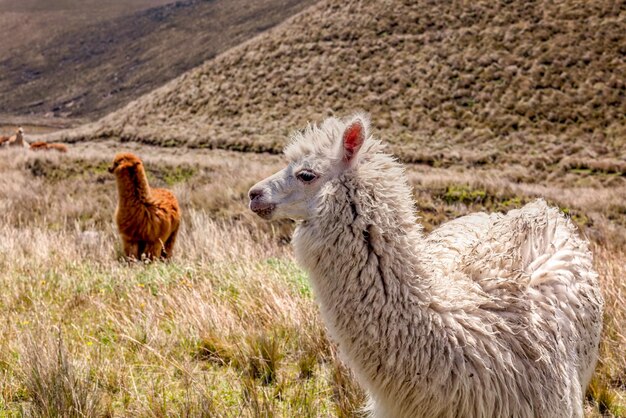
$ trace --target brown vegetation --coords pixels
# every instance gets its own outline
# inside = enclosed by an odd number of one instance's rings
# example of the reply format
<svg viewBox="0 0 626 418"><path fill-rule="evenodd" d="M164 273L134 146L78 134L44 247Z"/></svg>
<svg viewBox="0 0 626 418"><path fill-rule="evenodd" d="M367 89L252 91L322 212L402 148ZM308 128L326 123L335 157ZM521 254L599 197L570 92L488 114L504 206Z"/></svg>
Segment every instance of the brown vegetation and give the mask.
<svg viewBox="0 0 626 418"><path fill-rule="evenodd" d="M0 5L0 37L3 41L0 45L0 56L4 57L17 50L24 50L27 45L31 48L63 33L81 28L94 23L101 23L110 19L134 13L138 11L162 5L172 1L170 0L135 0L130 3L125 0L109 0L105 2L98 0L65 0L53 2L46 0L1 0Z"/></svg>
<svg viewBox="0 0 626 418"><path fill-rule="evenodd" d="M585 166L600 158L611 167L623 170L626 132L626 85L621 75L626 73L626 62L622 59L626 42L626 24L623 5L597 0L585 2L562 1L441 3L422 1L363 2L326 0L269 32L212 60L89 127L66 134L73 141L98 137L111 137L157 145L205 147L239 150L280 152L290 131L332 113L344 114L359 108L372 113L374 131L393 143L392 150L404 161L436 166L488 166L521 165L531 179L542 173L563 174L561 160L572 157Z"/></svg>
<svg viewBox="0 0 626 418"><path fill-rule="evenodd" d="M626 303L626 260L625 83L625 24L622 4L598 1L432 3L425 1L366 2L326 0L286 23L210 61L97 123L55 136L76 144L68 155L8 152L0 161L0 281L5 288L0 311L0 409L45 415L45 411L80 411L112 416L216 415L249 416L353 416L364 399L336 358L322 327L304 274L294 266L288 244L292 224L258 222L246 209L246 193L253 181L277 170L281 164L280 156L201 149L210 148L279 153L291 130L335 112L344 114L357 108L372 112L374 134L392 142L390 149L409 164L407 170L418 210L427 231L448 220L479 210L506 211L541 196L567 213L593 242L594 259L607 305L600 360L588 396L588 416L626 416ZM178 245L180 256L169 264L119 265L113 252L117 232L109 219L115 205L107 153L121 145L147 158L146 174L152 185L174 188L184 210ZM42 344L36 348L24 336L31 333ZM29 353L38 349L46 354L38 362ZM113 138L116 142L84 142L96 138Z"/></svg>
<svg viewBox="0 0 626 418"><path fill-rule="evenodd" d="M144 256L151 260L162 258L171 258L181 219L180 211L177 199L169 190L150 187L144 170L142 161L132 153L119 153L115 158L109 171L115 174L118 188L118 206L116 212L116 221L123 243L124 255L129 259L139 260Z"/></svg>

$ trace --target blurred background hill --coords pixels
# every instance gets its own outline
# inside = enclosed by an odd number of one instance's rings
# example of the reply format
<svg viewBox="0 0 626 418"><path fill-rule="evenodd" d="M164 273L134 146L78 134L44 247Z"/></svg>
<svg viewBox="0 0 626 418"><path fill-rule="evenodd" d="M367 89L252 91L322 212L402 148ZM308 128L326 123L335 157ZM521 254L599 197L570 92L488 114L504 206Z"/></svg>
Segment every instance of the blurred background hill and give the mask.
<svg viewBox="0 0 626 418"><path fill-rule="evenodd" d="M174 2L170 0L134 0L130 2L118 0L94 1L0 0L0 115L58 118L89 120L111 111L230 48L281 22L291 15L312 4L313 0L264 0L252 2L240 0L190 0Z"/></svg>

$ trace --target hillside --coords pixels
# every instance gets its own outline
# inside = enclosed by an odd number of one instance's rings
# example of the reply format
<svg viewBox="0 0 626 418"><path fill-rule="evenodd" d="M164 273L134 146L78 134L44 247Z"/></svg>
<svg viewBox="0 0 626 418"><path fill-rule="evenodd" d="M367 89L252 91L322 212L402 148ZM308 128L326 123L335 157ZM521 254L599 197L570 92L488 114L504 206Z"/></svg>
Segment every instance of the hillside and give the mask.
<svg viewBox="0 0 626 418"><path fill-rule="evenodd" d="M33 0L31 5L14 5L2 19L11 21L10 30L3 30L13 48L1 47L0 52L0 114L15 115L53 116L67 118L95 118L111 111L146 93L220 53L277 24L293 14L314 3L314 0L266 0L253 2L242 0L188 0L175 2L163 0L142 0L131 6L114 0L89 8L66 1L48 11L45 5ZM25 33L20 30L22 24L32 32ZM141 4L159 6L150 8L140 8ZM29 42L16 42L24 38L32 37ZM0 7L9 8L9 4L0 3ZM68 26L63 21L64 16L68 16ZM67 2L67 8L60 7Z"/></svg>
<svg viewBox="0 0 626 418"><path fill-rule="evenodd" d="M395 143L393 150L404 160L442 166L453 164L517 164L533 178L532 170L581 169L624 175L626 164L624 153L626 129L626 5L598 0L586 2L564 1L443 3L431 1L362 2L327 0L293 18L281 26L212 60L91 126L65 136L69 140L108 137L165 145L186 144L195 147L217 147L241 150L280 151L289 131L334 112L340 116L359 108L371 113L377 134Z"/></svg>
<svg viewBox="0 0 626 418"><path fill-rule="evenodd" d="M53 1L45 0L0 0L0 52L2 59L8 57L10 52L18 50L27 46L30 48L63 33L79 29L85 26L173 2L175 0L134 0L130 2L123 0L57 0Z"/></svg>

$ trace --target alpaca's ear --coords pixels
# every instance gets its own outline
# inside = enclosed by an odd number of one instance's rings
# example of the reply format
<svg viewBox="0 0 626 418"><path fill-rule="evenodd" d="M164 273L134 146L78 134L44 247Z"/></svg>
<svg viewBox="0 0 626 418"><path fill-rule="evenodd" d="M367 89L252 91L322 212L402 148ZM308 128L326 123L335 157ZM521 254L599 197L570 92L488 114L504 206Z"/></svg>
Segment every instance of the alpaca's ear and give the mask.
<svg viewBox="0 0 626 418"><path fill-rule="evenodd" d="M343 134L342 140L343 162L350 163L354 160L365 140L366 134L366 128L364 122L360 119L355 119L346 129Z"/></svg>

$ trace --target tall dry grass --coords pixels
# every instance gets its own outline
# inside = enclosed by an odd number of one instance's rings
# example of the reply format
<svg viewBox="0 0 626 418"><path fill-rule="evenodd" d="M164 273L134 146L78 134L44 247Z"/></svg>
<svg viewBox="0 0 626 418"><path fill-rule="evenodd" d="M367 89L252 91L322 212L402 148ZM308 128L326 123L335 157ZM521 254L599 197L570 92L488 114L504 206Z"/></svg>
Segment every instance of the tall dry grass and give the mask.
<svg viewBox="0 0 626 418"><path fill-rule="evenodd" d="M200 186L192 181L175 181L170 185L181 199L185 217L173 263L127 264L119 260L119 242L112 220L116 193L113 181L99 172L106 158L88 151L69 158L16 153L2 163L0 234L0 284L5 290L0 298L0 366L0 412L29 416L327 416L354 414L362 400L362 393L335 358L334 349L327 339L308 285L276 228L258 228L234 207L211 210L211 203L240 194L237 162L217 157L203 163L208 175ZM193 165L194 156L172 156L161 160L145 159L148 167L165 166L181 159ZM151 181L168 183L158 178L172 173L152 171ZM196 200L207 209L196 208Z"/></svg>
<svg viewBox="0 0 626 418"><path fill-rule="evenodd" d="M2 362L12 378L3 380L3 390L20 394L5 398L6 406L41 416L151 415L168 416L180 414L191 416L209 406L211 416L256 416L268 414L284 416L332 416L335 405L324 393L333 391L334 381L325 376L335 370L333 351L326 338L305 278L283 246L254 235L239 225L212 221L205 213L191 212L182 233L176 261L169 264L126 264L118 261L115 250L117 238L113 230L102 230L96 242L86 241L66 223L57 231L2 225L0 231L4 243L0 257L0 282L5 290L3 299ZM357 407L341 397L336 404L350 411Z"/></svg>

